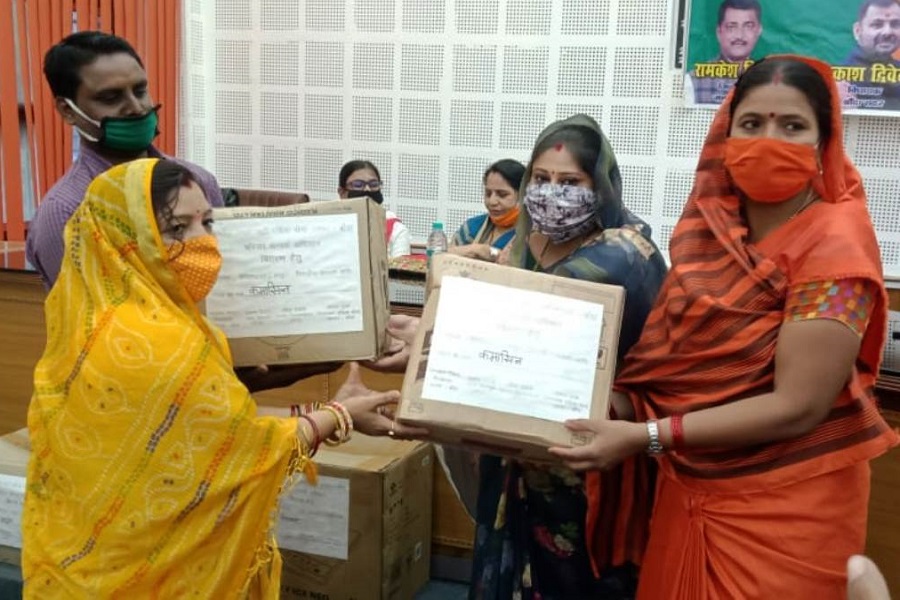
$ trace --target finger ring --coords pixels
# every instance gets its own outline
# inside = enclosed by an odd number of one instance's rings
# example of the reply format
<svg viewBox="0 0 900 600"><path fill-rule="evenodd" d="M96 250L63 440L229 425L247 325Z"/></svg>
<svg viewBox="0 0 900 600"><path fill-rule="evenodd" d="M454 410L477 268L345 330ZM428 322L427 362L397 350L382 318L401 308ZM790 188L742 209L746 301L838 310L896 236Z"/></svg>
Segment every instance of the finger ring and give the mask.
<svg viewBox="0 0 900 600"><path fill-rule="evenodd" d="M390 437L394 437L396 434L394 427L395 427L395 423L393 422L391 422L391 424L388 434Z"/></svg>

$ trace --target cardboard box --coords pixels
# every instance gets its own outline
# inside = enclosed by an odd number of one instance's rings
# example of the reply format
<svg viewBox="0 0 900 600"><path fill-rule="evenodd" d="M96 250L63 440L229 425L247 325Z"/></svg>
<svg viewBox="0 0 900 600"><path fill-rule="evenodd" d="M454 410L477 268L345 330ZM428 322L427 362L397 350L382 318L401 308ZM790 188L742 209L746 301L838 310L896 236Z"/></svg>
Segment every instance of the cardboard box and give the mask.
<svg viewBox="0 0 900 600"><path fill-rule="evenodd" d="M433 448L428 444L356 435L350 442L335 449L322 449L316 457L321 482L315 488L300 482L282 504L279 538L284 561L281 598L326 600L409 599L428 581L430 573L432 512ZM288 545L308 546L314 551L299 552L287 549ZM296 532L293 541L286 540L285 532Z"/></svg>
<svg viewBox="0 0 900 600"><path fill-rule="evenodd" d="M27 429L22 429L0 437L0 562L17 566L21 565L21 521L24 499L26 473L30 447Z"/></svg>
<svg viewBox="0 0 900 600"><path fill-rule="evenodd" d="M558 331L575 332L581 351L570 358L577 363L577 384L590 408L581 418L603 419L607 417L609 397L613 380L625 293L622 287L585 282L443 254L434 259L429 294L406 373L398 415L403 423L428 428L433 442L462 445L481 451L536 461L552 460L546 451L548 447L584 445L591 436L569 432L559 420L524 413L552 414L542 403L547 396L537 396L531 403L505 404L520 413L499 409L497 398L510 396L500 377L522 382L517 391L523 399L539 387L527 387L527 381L543 369L545 380L536 383L543 388L554 372L548 370L549 360L567 360L575 345L573 334L563 337ZM459 339L436 359L432 355L438 311L448 319L447 331L471 326L464 321L487 318L481 312L496 319L498 327L516 331L516 339L532 347L546 347L546 357L533 350L529 356L513 356L504 345L513 337L488 339L479 347L468 339ZM567 329L552 329L550 334L534 334L530 340L521 330L522 319L511 316L524 305L548 307L549 312L528 315L525 319L536 332L552 317ZM440 309L442 292L458 304L471 303L465 310ZM440 385L444 400L438 401L428 387L429 369L435 390ZM473 404L466 392L473 389L488 390ZM577 326L583 312L587 324L597 325L594 332ZM449 365L448 354L453 354L454 368L437 370L436 364ZM474 388L475 372L486 374L487 383L477 381ZM480 297L462 291L477 288L487 295ZM596 305L602 305L602 329L598 319ZM591 353L590 342L597 351L596 360ZM454 401L447 401L447 394L456 394ZM499 301L508 303L495 311Z"/></svg>
<svg viewBox="0 0 900 600"><path fill-rule="evenodd" d="M348 600L377 599L406 600L428 581L430 573L432 511L433 449L429 444L368 437L357 434L350 442L334 449L324 448L315 456L319 467L320 485L313 487L301 481L282 499L278 535L282 547L283 565L281 598L289 599ZM20 566L22 506L29 447L27 430L23 429L0 438L0 562ZM311 548L314 552L297 552L284 546Z"/></svg>
<svg viewBox="0 0 900 600"><path fill-rule="evenodd" d="M222 272L204 307L207 316L226 333L236 366L286 364L373 359L380 355L386 341L386 323L389 315L388 294L388 273L384 210L367 197L272 207L247 207L215 209L216 230L223 259Z"/></svg>

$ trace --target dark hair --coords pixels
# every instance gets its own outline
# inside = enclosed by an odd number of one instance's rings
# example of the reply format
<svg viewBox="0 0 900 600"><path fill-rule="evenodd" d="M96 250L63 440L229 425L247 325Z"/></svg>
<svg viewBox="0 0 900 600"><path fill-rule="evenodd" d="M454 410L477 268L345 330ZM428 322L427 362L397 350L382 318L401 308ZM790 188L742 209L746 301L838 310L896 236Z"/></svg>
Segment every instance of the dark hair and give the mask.
<svg viewBox="0 0 900 600"><path fill-rule="evenodd" d="M371 162L366 160L353 160L343 165L339 173L339 188L345 188L350 175L356 171L363 169L368 169L373 170L380 181L382 179L379 171L375 165Z"/></svg>
<svg viewBox="0 0 900 600"><path fill-rule="evenodd" d="M750 91L759 86L772 83L776 78L802 92L811 106L816 117L820 134L819 145L824 148L832 137L832 120L833 114L831 93L827 84L820 74L813 67L802 61L792 59L776 58L760 60L747 69L737 81L734 87L734 94L729 109L729 118L733 119L736 109Z"/></svg>
<svg viewBox="0 0 900 600"><path fill-rule="evenodd" d="M81 83L81 68L92 63L100 56L121 53L127 54L134 58L143 69L143 64L135 49L123 38L97 31L82 31L68 36L48 50L44 58L44 74L54 96L68 98L74 100Z"/></svg>
<svg viewBox="0 0 900 600"><path fill-rule="evenodd" d="M740 10L751 10L755 11L758 20L760 23L762 19L761 17L762 9L759 0L723 0L719 7L717 24L721 26L724 21L726 11L729 9Z"/></svg>
<svg viewBox="0 0 900 600"><path fill-rule="evenodd" d="M157 220L160 233L164 230L166 224L172 221L174 205L178 197L178 191L182 188L187 187L196 180L193 175L187 168L172 160L161 159L154 166L151 177L150 188L152 208Z"/></svg>
<svg viewBox="0 0 900 600"><path fill-rule="evenodd" d="M602 140L599 133L583 125L565 125L540 140L533 150L530 161L532 165L536 159L549 149L559 145L566 147L576 160L581 169L593 179L602 147Z"/></svg>
<svg viewBox="0 0 900 600"><path fill-rule="evenodd" d="M511 159L502 159L490 165L484 173L483 178L483 183L486 183L487 178L490 174L495 173L501 176L514 190L518 191L525 173L525 166L518 161Z"/></svg>
<svg viewBox="0 0 900 600"><path fill-rule="evenodd" d="M860 22L864 19L870 7L887 8L900 5L897 0L864 0L860 6L858 14L857 21Z"/></svg>

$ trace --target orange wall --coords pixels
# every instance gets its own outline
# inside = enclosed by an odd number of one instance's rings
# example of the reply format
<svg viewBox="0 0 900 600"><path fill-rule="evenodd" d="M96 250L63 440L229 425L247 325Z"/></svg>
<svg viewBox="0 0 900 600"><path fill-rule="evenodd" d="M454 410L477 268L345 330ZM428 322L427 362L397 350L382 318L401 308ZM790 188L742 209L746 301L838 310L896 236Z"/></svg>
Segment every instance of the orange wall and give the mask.
<svg viewBox="0 0 900 600"><path fill-rule="evenodd" d="M66 170L71 163L72 145L71 131L56 113L53 98L42 74L42 61L46 50L73 31L73 18L79 30L98 29L124 37L135 47L145 63L153 97L163 105L160 123L161 134L155 143L165 153L174 153L176 144L178 88L180 84L179 48L181 35L181 0L4 0L0 6L0 170L5 211L0 212L0 239L24 241L26 225L23 216L22 190L31 187L34 198L40 198ZM30 150L32 181L22 181L20 110L24 111L26 141ZM17 87L23 90L23 102L20 108ZM18 83L17 71L23 75Z"/></svg>

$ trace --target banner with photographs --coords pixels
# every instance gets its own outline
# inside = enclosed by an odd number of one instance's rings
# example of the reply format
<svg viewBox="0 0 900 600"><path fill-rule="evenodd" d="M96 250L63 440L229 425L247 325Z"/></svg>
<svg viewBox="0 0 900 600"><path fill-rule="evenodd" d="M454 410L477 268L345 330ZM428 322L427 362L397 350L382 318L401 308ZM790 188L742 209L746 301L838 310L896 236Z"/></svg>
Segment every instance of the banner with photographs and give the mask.
<svg viewBox="0 0 900 600"><path fill-rule="evenodd" d="M688 104L699 106L717 106L723 101L740 73L756 60L770 54L789 53L817 57L831 65L842 95L845 112L850 113L900 116L900 2L896 0L723 0L691 0L689 9L687 53L685 68L685 94Z"/></svg>

